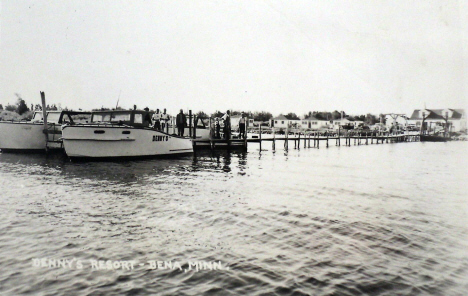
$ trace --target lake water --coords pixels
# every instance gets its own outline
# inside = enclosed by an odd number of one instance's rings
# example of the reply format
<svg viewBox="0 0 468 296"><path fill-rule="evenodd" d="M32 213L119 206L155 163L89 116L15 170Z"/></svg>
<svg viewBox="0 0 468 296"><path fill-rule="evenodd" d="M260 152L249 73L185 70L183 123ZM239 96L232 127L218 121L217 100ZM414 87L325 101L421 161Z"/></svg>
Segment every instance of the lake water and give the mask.
<svg viewBox="0 0 468 296"><path fill-rule="evenodd" d="M444 143L401 143L328 148L272 151L271 144L264 144L260 154L258 144L249 144L248 152L203 152L181 158L112 162L71 162L62 156L0 154L0 294L11 295L381 295L466 295L468 288L468 198L467 190L468 142ZM66 258L71 265L57 264Z"/></svg>

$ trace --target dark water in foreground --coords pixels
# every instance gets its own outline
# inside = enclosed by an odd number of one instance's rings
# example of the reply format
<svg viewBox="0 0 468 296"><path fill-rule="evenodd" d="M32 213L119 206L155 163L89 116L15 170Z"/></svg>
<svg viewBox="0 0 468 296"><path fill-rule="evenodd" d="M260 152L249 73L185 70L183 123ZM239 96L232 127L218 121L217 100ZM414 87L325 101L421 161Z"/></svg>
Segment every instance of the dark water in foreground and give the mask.
<svg viewBox="0 0 468 296"><path fill-rule="evenodd" d="M279 295L468 295L468 196L467 192L468 142L447 143L408 143L296 150L259 153L258 146L249 145L249 153L207 152L178 159L105 162L72 163L58 156L0 154L0 294L11 295ZM94 270L90 260L135 260L134 270ZM71 268L33 266L36 258L59 259L76 259ZM224 270L188 270L190 262L220 261ZM153 260L180 262L182 269L151 269L147 262ZM77 259L84 265L77 268Z"/></svg>

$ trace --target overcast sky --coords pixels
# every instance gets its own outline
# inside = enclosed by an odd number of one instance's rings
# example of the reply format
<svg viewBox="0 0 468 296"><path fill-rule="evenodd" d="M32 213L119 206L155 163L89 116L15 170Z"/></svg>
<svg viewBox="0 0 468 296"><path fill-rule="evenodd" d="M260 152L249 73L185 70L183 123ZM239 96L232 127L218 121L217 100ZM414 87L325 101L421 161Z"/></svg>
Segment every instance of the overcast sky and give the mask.
<svg viewBox="0 0 468 296"><path fill-rule="evenodd" d="M467 0L391 0L253 1L95 1L28 1L11 0L0 2L0 104L16 102L15 93L19 93L28 104L40 102L39 91L45 91L48 103L60 103L63 107L88 109L115 106L120 93L120 106L127 108L132 106L168 109L169 113L176 113L179 108L210 112L227 109L259 111L264 109L274 114L295 112L299 115L315 110L325 111L342 110L352 114L402 112L410 115L414 108L465 108L468 104L468 16Z"/></svg>

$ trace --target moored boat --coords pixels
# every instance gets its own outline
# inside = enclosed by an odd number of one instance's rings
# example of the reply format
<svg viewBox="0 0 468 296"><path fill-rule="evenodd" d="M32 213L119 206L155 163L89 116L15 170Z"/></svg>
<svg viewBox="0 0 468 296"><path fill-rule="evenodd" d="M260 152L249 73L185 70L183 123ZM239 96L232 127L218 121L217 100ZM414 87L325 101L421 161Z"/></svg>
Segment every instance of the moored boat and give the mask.
<svg viewBox="0 0 468 296"><path fill-rule="evenodd" d="M135 157L144 157L174 155L193 152L192 142L190 138L181 137L151 128L149 126L152 113L147 111L137 110L121 110L117 111L105 111L93 112L90 124L68 125L62 126L62 138L66 154L71 158L112 158Z"/></svg>
<svg viewBox="0 0 468 296"><path fill-rule="evenodd" d="M51 149L62 149L61 136L61 127L63 123L67 123L72 124L86 122L90 117L91 112L59 111L46 111L47 127L44 128L43 111L36 111L30 121L0 121L0 150L3 152L39 152L46 151L46 148Z"/></svg>
<svg viewBox="0 0 468 296"><path fill-rule="evenodd" d="M420 135L420 141L423 142L446 142L450 140L452 139L450 137L446 137L437 135Z"/></svg>

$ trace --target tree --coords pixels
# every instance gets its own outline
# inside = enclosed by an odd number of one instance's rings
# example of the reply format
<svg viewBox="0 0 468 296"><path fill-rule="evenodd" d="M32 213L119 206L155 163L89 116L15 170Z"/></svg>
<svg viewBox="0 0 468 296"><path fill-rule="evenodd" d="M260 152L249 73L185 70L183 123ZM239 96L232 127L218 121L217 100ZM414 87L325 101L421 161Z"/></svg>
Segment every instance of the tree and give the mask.
<svg viewBox="0 0 468 296"><path fill-rule="evenodd" d="M20 94L16 93L15 94L17 98L17 101L16 106L17 104L16 112L20 115L21 115L26 112L30 110L29 109L26 104L24 100L22 98Z"/></svg>
<svg viewBox="0 0 468 296"><path fill-rule="evenodd" d="M3 106L4 105L0 104L0 110L3 110Z"/></svg>
<svg viewBox="0 0 468 296"><path fill-rule="evenodd" d="M17 107L16 112L20 115L21 115L27 112L28 110L29 112L29 109L26 104L24 100L23 99L19 99L17 105Z"/></svg>
<svg viewBox="0 0 468 296"><path fill-rule="evenodd" d="M210 115L213 117L221 117L225 114L223 112L216 110L218 111L216 111L212 114Z"/></svg>
<svg viewBox="0 0 468 296"><path fill-rule="evenodd" d="M369 125L373 125L377 123L379 122L377 121L379 121L375 115L368 113L370 114L367 114L365 119L365 123Z"/></svg>
<svg viewBox="0 0 468 296"><path fill-rule="evenodd" d="M253 115L254 120L257 121L261 121L261 122L270 120L273 117L271 113L264 111L260 111L262 112L255 112Z"/></svg>
<svg viewBox="0 0 468 296"><path fill-rule="evenodd" d="M205 112L201 111L198 112L194 115L199 118L209 118L209 117Z"/></svg>
<svg viewBox="0 0 468 296"><path fill-rule="evenodd" d="M291 112L285 115L285 117L289 120L299 120L299 117L294 113Z"/></svg>
<svg viewBox="0 0 468 296"><path fill-rule="evenodd" d="M6 111L16 112L17 106L15 105L7 105L5 108Z"/></svg>
<svg viewBox="0 0 468 296"><path fill-rule="evenodd" d="M386 124L386 115L382 114L379 114L379 121L380 119L382 123L385 124Z"/></svg>
<svg viewBox="0 0 468 296"><path fill-rule="evenodd" d="M341 119L341 112L339 112L336 110L332 112L331 117L333 120Z"/></svg>

